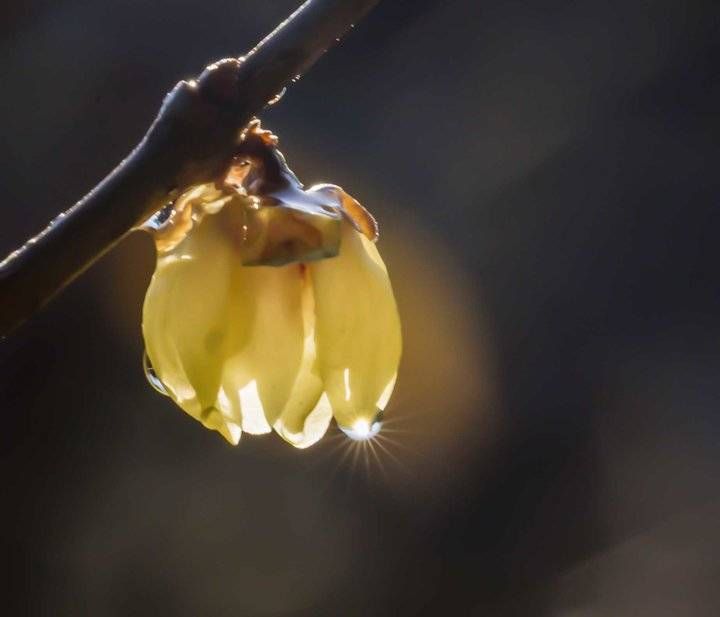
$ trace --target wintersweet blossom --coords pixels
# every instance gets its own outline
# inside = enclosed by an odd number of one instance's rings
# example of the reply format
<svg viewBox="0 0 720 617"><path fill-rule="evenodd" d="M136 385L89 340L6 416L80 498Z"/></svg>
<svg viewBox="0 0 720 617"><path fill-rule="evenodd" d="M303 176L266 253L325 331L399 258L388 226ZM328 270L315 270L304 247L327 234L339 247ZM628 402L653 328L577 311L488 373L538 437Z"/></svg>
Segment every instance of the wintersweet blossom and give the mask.
<svg viewBox="0 0 720 617"><path fill-rule="evenodd" d="M336 185L317 185L305 190L277 148L277 138L254 122L243 132L230 170L218 182L191 187L144 226L155 235L158 263L146 295L143 312L143 331L150 368L166 393L188 414L236 445L243 431L256 435L274 430L295 447L307 447L323 437L333 416L347 435L360 440L375 436L394 386L401 353L400 322L387 270L375 246L378 230L375 220L360 204Z"/></svg>

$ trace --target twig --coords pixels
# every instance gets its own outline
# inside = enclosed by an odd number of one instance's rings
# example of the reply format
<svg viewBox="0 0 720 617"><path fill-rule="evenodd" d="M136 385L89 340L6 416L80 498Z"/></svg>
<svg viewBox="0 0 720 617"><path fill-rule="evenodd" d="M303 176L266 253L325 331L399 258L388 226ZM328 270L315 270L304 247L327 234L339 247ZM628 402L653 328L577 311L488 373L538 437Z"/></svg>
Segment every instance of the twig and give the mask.
<svg viewBox="0 0 720 617"><path fill-rule="evenodd" d="M252 117L261 111L269 100L296 76L302 74L356 22L380 0L308 0L243 58L223 60L207 67L197 80L179 82L166 98L157 117L141 142L125 160L77 204L53 220L48 227L0 263L0 337L6 334L29 317L133 229L168 202L180 190L188 185L212 181L228 165L240 131Z"/></svg>

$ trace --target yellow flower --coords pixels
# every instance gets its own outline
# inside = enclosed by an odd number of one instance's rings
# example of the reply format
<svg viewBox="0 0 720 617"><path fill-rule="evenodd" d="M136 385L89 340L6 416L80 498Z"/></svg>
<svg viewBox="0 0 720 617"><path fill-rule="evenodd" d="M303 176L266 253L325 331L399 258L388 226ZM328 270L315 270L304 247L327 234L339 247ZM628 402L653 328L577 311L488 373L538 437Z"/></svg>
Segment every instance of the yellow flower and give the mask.
<svg viewBox="0 0 720 617"><path fill-rule="evenodd" d="M165 212L158 213L146 226L154 232L159 256L143 307L143 329L147 356L166 393L186 412L236 445L242 433L267 433L273 428L295 447L308 447L324 435L332 416L351 438L369 438L378 431L380 418L394 387L401 350L400 323L387 271L375 245L377 226L368 212L339 187L324 184L304 190L276 148L276 138L253 123L244 134L231 170L219 183L191 187Z"/></svg>

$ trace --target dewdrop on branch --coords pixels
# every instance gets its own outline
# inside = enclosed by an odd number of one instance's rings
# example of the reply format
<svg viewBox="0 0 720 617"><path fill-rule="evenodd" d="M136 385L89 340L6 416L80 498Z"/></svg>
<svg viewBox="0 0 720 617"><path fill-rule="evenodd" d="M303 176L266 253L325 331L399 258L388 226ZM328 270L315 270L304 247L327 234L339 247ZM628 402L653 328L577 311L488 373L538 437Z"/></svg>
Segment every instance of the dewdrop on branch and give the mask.
<svg viewBox="0 0 720 617"><path fill-rule="evenodd" d="M154 235L158 261L145 298L142 327L146 348L146 371L153 386L171 397L185 412L236 445L243 431L256 435L274 430L293 445L304 449L322 438L333 416L342 430L353 439L369 439L379 432L381 416L394 388L401 351L400 323L388 273L376 247L378 228L374 218L355 200L337 186L325 184L304 189L277 148L277 138L254 121L242 132L230 169L216 182L189 187L171 204L153 216L143 227Z"/></svg>

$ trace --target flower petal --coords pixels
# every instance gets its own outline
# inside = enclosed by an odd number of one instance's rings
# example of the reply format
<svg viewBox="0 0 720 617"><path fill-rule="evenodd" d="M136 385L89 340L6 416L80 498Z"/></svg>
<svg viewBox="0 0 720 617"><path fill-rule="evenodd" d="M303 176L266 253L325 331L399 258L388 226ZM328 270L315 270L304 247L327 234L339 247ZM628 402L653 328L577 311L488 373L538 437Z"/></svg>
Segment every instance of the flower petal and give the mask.
<svg viewBox="0 0 720 617"><path fill-rule="evenodd" d="M399 318L387 271L374 244L348 224L344 222L340 250L338 257L309 264L316 307L316 335L319 371L336 419L341 426L350 428L360 420L372 424L379 409L387 403L396 375L401 353L401 334Z"/></svg>
<svg viewBox="0 0 720 617"><path fill-rule="evenodd" d="M332 416L332 411L328 398L323 392L323 383L318 373L315 333L315 310L312 283L306 267L303 265L304 281L301 299L304 337L302 362L290 395L282 412L273 425L279 435L296 447L305 448L315 443L325 434Z"/></svg>
<svg viewBox="0 0 720 617"><path fill-rule="evenodd" d="M317 184L309 188L305 193L308 197L323 198L343 215L346 220L359 232L363 234L370 240L374 242L378 239L379 233L379 228L377 222L370 212L362 206L359 202L337 185L327 184Z"/></svg>
<svg viewBox="0 0 720 617"><path fill-rule="evenodd" d="M298 263L281 267L236 267L236 289L231 298L228 327L231 339L222 379L223 389L234 407L241 410L243 430L252 433L267 433L286 406L303 361L304 338L301 299L304 275L302 267ZM251 314L247 320L248 306L252 306Z"/></svg>
<svg viewBox="0 0 720 617"><path fill-rule="evenodd" d="M169 394L182 409L209 428L220 431L230 441L236 443L239 438L239 415L227 410L218 411L216 406L228 341L225 325L228 321L229 301L233 293L233 251L221 228L219 217L209 216L183 241L172 252L159 255L157 266L146 295L143 311L143 330L147 352L156 373L165 386Z"/></svg>

